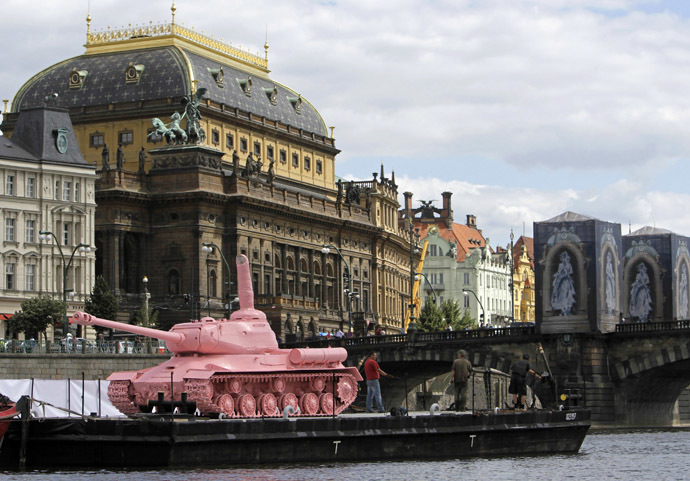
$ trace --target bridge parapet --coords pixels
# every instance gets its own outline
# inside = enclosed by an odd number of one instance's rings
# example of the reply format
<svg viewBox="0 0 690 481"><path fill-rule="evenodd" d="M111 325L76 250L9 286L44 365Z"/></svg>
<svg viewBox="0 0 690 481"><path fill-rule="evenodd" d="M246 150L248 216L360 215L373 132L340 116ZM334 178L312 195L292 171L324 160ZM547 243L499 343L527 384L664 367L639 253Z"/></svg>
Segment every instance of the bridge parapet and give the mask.
<svg viewBox="0 0 690 481"><path fill-rule="evenodd" d="M679 331L686 330L690 331L690 320L678 320L674 321L664 321L654 322L638 323L616 324L615 334L636 334L650 332L658 332Z"/></svg>

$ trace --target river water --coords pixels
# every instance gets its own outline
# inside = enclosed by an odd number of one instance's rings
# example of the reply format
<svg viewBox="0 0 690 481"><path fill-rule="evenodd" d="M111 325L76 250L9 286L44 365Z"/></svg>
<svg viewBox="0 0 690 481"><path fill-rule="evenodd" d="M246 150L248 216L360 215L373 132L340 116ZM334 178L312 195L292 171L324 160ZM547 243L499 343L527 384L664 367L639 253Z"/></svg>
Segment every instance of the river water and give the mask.
<svg viewBox="0 0 690 481"><path fill-rule="evenodd" d="M0 472L0 478L4 481L18 480L27 481L66 481L70 480L113 481L251 481L348 481L463 480L480 480L484 481L513 480L523 481L534 480L642 480L649 479L669 481L690 479L690 430L677 430L590 431L578 454L523 457L480 458L434 461L407 461L372 463L308 464L262 467L146 470L131 471L89 470L30 471L22 472Z"/></svg>

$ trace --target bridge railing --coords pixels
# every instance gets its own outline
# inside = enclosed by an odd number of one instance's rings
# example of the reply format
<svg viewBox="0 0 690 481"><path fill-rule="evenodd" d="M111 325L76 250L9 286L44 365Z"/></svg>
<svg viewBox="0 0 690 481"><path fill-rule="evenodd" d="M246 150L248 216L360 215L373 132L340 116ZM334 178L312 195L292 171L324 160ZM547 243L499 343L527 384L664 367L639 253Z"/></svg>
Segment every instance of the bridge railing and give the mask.
<svg viewBox="0 0 690 481"><path fill-rule="evenodd" d="M674 321L661 321L655 322L633 323L617 324L615 331L617 333L632 333L655 332L686 330L690 329L690 320L678 320Z"/></svg>
<svg viewBox="0 0 690 481"><path fill-rule="evenodd" d="M374 348L392 344L415 343L436 343L446 341L459 341L466 340L471 341L488 340L494 338L499 338L534 335L537 331L533 325L526 327L498 328L451 331L419 332L404 334L367 336L363 337L323 338L281 344L282 348L304 347L308 346L313 348L322 347L370 347Z"/></svg>

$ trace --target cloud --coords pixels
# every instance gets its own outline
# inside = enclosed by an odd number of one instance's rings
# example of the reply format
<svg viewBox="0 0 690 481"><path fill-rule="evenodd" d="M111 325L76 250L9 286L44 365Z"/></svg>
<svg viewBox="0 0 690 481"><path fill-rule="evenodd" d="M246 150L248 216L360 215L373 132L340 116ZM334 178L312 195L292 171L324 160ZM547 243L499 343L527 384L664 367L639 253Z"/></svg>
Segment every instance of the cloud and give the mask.
<svg viewBox="0 0 690 481"><path fill-rule="evenodd" d="M387 170L394 169L402 191L413 190L415 199L438 199L442 191L452 191L457 222L472 212L492 239L506 239L510 228L531 233L531 224L569 210L632 226L655 225L690 235L690 224L683 220L688 199L680 179L690 177L690 137L686 132L690 123L690 33L687 8L656 0L460 0L373 2L369 0L329 1L296 0L289 2L258 0L230 9L225 1L177 0L176 21L262 54L266 37L271 77L300 93L321 111L327 125L336 127L338 175L367 180L383 161ZM15 39L0 72L0 98L10 98L29 77L55 62L82 53L86 27L86 4L37 1L30 8L20 0L6 0L0 8L3 39ZM138 23L171 21L170 5L166 2L136 2L132 0L100 0L91 4L92 31ZM674 182L675 192L663 184Z"/></svg>

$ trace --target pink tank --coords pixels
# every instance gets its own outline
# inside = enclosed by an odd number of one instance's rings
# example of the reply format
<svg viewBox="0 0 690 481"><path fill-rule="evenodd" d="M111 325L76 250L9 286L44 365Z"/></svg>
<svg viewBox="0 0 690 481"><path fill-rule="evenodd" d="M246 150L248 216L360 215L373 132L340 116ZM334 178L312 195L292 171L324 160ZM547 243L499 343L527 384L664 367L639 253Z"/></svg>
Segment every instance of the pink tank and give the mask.
<svg viewBox="0 0 690 481"><path fill-rule="evenodd" d="M163 392L166 400L170 399L171 383L175 400L180 400L182 392L186 392L188 401L195 401L202 415L237 417L280 416L289 404L294 408L294 415L309 416L339 414L357 398L357 381L363 380L356 368L343 366L348 354L344 348L280 349L264 313L255 309L248 259L241 254L237 259L240 310L232 313L229 320L206 317L199 320L175 325L168 332L98 318L83 312L75 312L72 322L83 325L98 325L164 340L173 357L157 366L137 371L115 372L109 376L108 396L115 407L125 414L151 411L147 402L157 400L159 392Z"/></svg>

